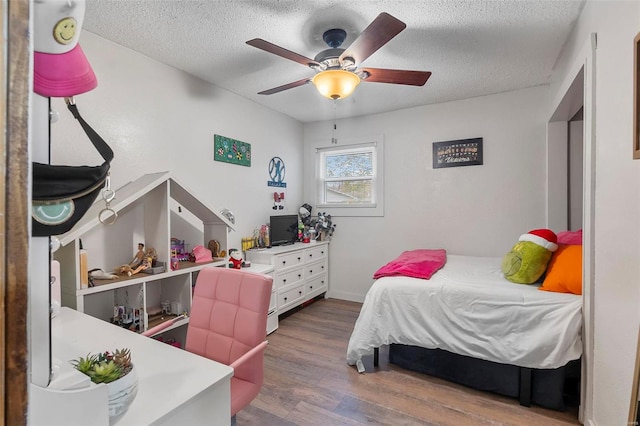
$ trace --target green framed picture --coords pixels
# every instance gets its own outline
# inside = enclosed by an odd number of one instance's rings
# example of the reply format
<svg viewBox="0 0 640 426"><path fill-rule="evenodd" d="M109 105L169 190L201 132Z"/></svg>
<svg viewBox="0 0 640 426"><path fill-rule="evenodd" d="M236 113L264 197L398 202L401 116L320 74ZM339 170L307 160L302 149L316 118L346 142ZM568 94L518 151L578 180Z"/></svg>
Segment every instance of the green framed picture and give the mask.
<svg viewBox="0 0 640 426"><path fill-rule="evenodd" d="M214 160L234 164L250 167L251 165L251 144L215 134L214 137Z"/></svg>

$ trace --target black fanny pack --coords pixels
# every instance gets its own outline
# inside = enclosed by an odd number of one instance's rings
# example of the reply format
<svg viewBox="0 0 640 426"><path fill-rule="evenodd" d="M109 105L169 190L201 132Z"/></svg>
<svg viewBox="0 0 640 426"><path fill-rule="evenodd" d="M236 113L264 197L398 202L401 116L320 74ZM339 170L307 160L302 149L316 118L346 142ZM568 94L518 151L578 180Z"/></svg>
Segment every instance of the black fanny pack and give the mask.
<svg viewBox="0 0 640 426"><path fill-rule="evenodd" d="M88 137L105 161L100 166L73 166L44 164L33 162L32 167L33 178L32 199L32 236L46 236L59 235L68 231L82 218L104 187L109 174L110 164L114 156L113 152L107 144L82 118L74 102L67 97L67 104L68 108L81 125Z"/></svg>

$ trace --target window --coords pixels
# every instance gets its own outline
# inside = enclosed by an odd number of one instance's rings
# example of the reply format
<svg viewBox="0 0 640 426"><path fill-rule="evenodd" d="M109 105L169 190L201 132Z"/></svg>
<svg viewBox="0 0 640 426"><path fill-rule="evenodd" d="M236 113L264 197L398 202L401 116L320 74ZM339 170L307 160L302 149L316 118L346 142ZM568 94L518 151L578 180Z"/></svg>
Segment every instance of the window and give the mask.
<svg viewBox="0 0 640 426"><path fill-rule="evenodd" d="M318 208L337 216L382 216L382 142L380 137L373 141L346 145L317 148L316 168L317 172L316 201Z"/></svg>

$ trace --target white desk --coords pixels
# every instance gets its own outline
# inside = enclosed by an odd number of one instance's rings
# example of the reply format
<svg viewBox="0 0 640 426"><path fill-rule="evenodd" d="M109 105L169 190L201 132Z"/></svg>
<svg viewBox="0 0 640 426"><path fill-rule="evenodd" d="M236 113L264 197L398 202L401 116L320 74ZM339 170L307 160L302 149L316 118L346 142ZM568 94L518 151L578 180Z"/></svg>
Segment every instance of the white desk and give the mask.
<svg viewBox="0 0 640 426"><path fill-rule="evenodd" d="M55 359L67 361L89 354L126 347L130 348L139 380L137 395L127 412L110 424L119 426L130 425L183 424L196 425L205 424L230 425L230 379L234 370L227 366L121 328L63 306L52 320L52 355ZM97 420L108 404L103 391L94 404L79 404L76 394L83 390L66 391L55 391L57 400L48 404L41 390L34 392L32 385L30 405L30 424L36 426L40 424L74 424L74 421L66 421L64 404L59 403L60 398L67 394L76 399L73 407L77 410L93 413L92 424L104 423ZM55 378L48 387L56 388ZM101 388L105 386L92 384L92 388Z"/></svg>
<svg viewBox="0 0 640 426"><path fill-rule="evenodd" d="M272 286L272 290L268 312L267 321L267 334L270 334L275 331L278 327L277 297L276 287L274 281L274 285ZM273 277L274 266L270 264L260 264L252 262L251 266L247 268L242 268L243 271L258 273L269 275Z"/></svg>

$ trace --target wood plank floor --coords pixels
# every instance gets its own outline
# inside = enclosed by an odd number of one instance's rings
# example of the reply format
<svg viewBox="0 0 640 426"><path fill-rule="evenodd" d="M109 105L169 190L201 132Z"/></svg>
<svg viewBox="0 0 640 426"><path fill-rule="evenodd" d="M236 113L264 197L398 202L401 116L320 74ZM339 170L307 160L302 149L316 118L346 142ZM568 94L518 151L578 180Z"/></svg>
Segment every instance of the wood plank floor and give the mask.
<svg viewBox="0 0 640 426"><path fill-rule="evenodd" d="M577 425L577 406L563 413L534 406L528 408L520 406L515 399L478 391L423 374L408 371L388 363L387 351L383 348L380 352L380 365L374 373L371 360L365 363L368 372L362 375L346 363L346 351L349 339L362 304L334 299L322 299L284 318L275 332L268 336L269 344L265 356L265 380L261 392L251 405L236 415L237 425L431 425Z"/></svg>

